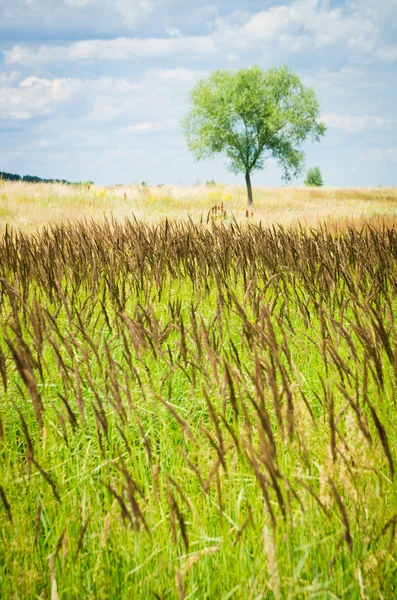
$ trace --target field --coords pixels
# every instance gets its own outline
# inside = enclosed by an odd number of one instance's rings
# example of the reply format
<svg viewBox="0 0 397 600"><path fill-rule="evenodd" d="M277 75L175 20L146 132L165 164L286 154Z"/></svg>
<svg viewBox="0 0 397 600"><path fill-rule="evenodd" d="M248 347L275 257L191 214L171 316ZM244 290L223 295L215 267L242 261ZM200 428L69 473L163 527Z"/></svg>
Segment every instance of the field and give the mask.
<svg viewBox="0 0 397 600"><path fill-rule="evenodd" d="M171 190L168 203L158 198L165 188L84 189L4 183L0 190L3 230L0 240L0 537L0 597L5 598L219 599L390 598L397 594L396 534L397 518L396 456L397 452L397 269L396 190L258 190L254 217L245 218L244 191L233 188ZM182 203L192 219L179 219ZM223 202L226 214L211 208ZM95 219L61 223L76 217Z"/></svg>
<svg viewBox="0 0 397 600"><path fill-rule="evenodd" d="M246 222L246 208L247 200L245 187L220 185L183 187L161 186L134 186L102 187L81 185L69 186L58 184L33 184L18 182L0 182L0 230L4 231L6 224L21 230L33 232L45 225L92 218L98 220L131 218L158 223L166 218L170 220L186 220L190 217L194 222L207 221L209 211L215 206L223 206L226 211L226 221L234 218L239 222ZM364 219L381 217L391 223L395 222L397 214L397 188L365 188L349 189L327 188L255 188L253 217L249 214L249 222L288 225L299 223L310 226L316 226L326 220L336 220L338 229L353 221L359 224ZM220 210L216 216L219 221L222 217Z"/></svg>

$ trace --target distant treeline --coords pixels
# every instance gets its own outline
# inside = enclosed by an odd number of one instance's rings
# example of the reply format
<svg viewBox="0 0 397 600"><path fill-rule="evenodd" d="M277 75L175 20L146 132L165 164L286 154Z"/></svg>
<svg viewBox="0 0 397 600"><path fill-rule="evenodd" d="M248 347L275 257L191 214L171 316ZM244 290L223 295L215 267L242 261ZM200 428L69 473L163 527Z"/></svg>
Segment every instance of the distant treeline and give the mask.
<svg viewBox="0 0 397 600"><path fill-rule="evenodd" d="M54 179L44 179L36 176L26 175L21 177L20 175L3 172L0 171L0 180L9 181L21 181L35 183L60 183L70 185L75 185L76 183L72 183L66 180ZM76 182L79 184L85 184L89 185L93 184L92 180L87 182Z"/></svg>

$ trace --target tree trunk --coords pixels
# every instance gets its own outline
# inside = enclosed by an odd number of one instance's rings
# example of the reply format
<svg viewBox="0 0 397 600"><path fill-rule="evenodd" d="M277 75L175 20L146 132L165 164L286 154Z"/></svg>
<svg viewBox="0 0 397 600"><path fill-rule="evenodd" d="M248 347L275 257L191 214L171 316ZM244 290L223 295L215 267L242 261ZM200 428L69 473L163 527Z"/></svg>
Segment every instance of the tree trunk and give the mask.
<svg viewBox="0 0 397 600"><path fill-rule="evenodd" d="M251 208L253 204L253 199L251 182L250 173L248 170L245 175L246 183L247 187L248 199L248 207L250 207Z"/></svg>

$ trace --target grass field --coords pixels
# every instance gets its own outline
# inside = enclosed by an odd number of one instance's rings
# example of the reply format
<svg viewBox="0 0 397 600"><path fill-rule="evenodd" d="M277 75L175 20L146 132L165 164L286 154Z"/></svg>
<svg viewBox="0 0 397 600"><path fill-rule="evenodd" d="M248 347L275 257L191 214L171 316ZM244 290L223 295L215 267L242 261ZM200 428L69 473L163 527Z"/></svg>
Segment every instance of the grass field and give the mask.
<svg viewBox="0 0 397 600"><path fill-rule="evenodd" d="M7 227L25 216L24 230L74 216L101 217L102 206L119 218L141 202L152 202L153 190L109 191L3 184L2 210L8 201L10 213L0 241L0 537L0 597L5 598L219 599L390 598L397 594L396 534L397 520L396 454L397 450L397 232L394 226L396 190L360 191L304 190L258 191L256 215L245 224L243 192L230 204L242 214L234 220L209 211L225 188L205 191L172 192L171 217L186 202L193 221L168 220L159 224L132 220L85 222L47 226L32 234ZM332 224L313 229L258 225L259 215L283 214L278 202L290 198L292 217L285 216L283 223L315 224L314 204L333 215ZM364 206L368 217L378 210L382 219L364 225ZM338 232L335 219L345 216L357 220L354 228L342 220ZM157 221L159 216L144 205L141 216Z"/></svg>
<svg viewBox="0 0 397 600"><path fill-rule="evenodd" d="M58 184L33 184L18 182L0 182L0 226L3 232L6 224L25 231L34 231L46 224L62 223L78 219L131 218L157 223L166 218L170 220L192 219L196 222L207 218L209 212L215 205L224 206L227 221L233 217L240 222L246 221L246 207L247 201L245 187L215 186L171 187L124 186L108 188L93 186L69 186ZM326 188L254 188L254 215L248 217L251 222L276 223L290 225L299 222L310 226L317 225L325 220L334 219L339 220L338 227L349 222L381 216L390 223L395 222L397 214L397 188L368 188L348 189Z"/></svg>

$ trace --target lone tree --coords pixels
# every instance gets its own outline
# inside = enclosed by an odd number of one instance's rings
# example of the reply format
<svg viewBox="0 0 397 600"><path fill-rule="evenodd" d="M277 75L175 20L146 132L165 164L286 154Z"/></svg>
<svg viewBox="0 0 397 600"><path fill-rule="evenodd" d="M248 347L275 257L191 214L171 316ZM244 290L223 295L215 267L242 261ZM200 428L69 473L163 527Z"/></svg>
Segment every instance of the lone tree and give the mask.
<svg viewBox="0 0 397 600"><path fill-rule="evenodd" d="M310 168L309 167L304 185L316 187L323 186L323 181L320 169L317 165L316 167Z"/></svg>
<svg viewBox="0 0 397 600"><path fill-rule="evenodd" d="M304 154L299 149L302 143L308 138L318 141L325 131L325 126L318 121L320 110L314 91L304 86L298 76L285 66L264 71L257 66L235 72L216 70L208 78L200 80L193 89L190 96L191 108L183 123L183 127L189 147L198 160L208 158L218 154L226 155L228 166L235 173L244 172L246 181L249 207L253 204L251 173L264 168L265 160L270 157L275 158L283 170L283 179L287 181L301 173L304 163Z"/></svg>

